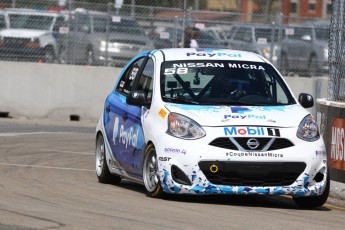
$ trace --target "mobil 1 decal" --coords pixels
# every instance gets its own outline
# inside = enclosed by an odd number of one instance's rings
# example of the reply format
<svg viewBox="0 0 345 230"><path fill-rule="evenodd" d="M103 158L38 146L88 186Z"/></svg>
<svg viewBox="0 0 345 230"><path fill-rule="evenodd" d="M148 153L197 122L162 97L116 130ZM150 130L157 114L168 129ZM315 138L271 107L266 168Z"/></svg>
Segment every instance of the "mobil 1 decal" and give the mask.
<svg viewBox="0 0 345 230"><path fill-rule="evenodd" d="M280 137L280 133L279 129L275 128L259 127L242 126L240 127L224 127L224 135L227 136L265 136Z"/></svg>

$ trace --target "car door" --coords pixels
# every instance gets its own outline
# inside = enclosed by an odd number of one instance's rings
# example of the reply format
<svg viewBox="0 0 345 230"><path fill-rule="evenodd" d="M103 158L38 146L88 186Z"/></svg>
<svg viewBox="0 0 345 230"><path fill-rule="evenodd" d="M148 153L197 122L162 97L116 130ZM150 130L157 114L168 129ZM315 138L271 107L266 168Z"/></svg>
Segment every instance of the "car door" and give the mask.
<svg viewBox="0 0 345 230"><path fill-rule="evenodd" d="M145 147L144 135L141 120L142 115L145 110L138 106L134 106L126 104L126 98L129 92L138 88L139 89L147 91L148 95L150 95L150 86L152 90L152 73L150 79L146 76L149 72L153 72L152 60L142 56L127 67L118 84L115 90L107 97L105 106L104 119L104 124L106 133L113 155L116 160L127 173L129 175L134 177L141 178L142 174L142 166Z"/></svg>

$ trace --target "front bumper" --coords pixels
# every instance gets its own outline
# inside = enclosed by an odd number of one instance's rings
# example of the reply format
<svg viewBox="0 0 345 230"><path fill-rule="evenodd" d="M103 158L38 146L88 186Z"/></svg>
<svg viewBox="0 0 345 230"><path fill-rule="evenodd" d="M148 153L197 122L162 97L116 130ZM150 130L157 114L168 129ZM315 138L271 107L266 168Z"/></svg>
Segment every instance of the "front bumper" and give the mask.
<svg viewBox="0 0 345 230"><path fill-rule="evenodd" d="M4 47L0 47L0 58L5 59L24 60L33 60L41 58L44 56L44 48L38 47L33 48L27 47L14 46L12 47L2 46Z"/></svg>
<svg viewBox="0 0 345 230"><path fill-rule="evenodd" d="M242 151L227 149L223 147L209 145L215 139L213 134L197 140L183 140L164 134L156 145L156 150L159 163L158 173L160 178L160 182L165 192L179 194L230 194L245 195L254 194L277 195L308 196L321 195L325 189L327 174L327 162L323 139L313 142L306 142L299 139L293 135L291 141L294 145L286 148L264 151Z"/></svg>

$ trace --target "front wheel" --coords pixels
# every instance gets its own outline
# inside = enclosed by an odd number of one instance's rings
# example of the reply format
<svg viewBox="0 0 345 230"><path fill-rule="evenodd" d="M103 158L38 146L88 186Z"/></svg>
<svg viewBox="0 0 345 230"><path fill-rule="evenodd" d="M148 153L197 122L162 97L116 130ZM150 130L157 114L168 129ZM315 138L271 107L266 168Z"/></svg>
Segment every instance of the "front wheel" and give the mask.
<svg viewBox="0 0 345 230"><path fill-rule="evenodd" d="M95 61L93 48L92 47L88 47L87 51L86 52L86 63L84 64L89 65L94 65Z"/></svg>
<svg viewBox="0 0 345 230"><path fill-rule="evenodd" d="M147 191L147 196L157 198L159 198L163 196L163 190L161 186L159 181L159 177L157 173L158 169L158 163L156 151L153 145L149 145L145 151L145 155L143 167L143 179L145 187Z"/></svg>
<svg viewBox="0 0 345 230"><path fill-rule="evenodd" d="M53 49L49 47L47 47L46 49L45 47L43 59L44 63L54 63L55 61L55 55Z"/></svg>
<svg viewBox="0 0 345 230"><path fill-rule="evenodd" d="M117 184L121 182L121 178L115 175L112 175L109 170L106 159L106 155L105 144L104 139L102 134L98 134L96 140L96 148L95 152L96 164L96 174L99 181L99 182L104 183L110 183Z"/></svg>
<svg viewBox="0 0 345 230"><path fill-rule="evenodd" d="M299 207L304 208L310 209L313 208L320 207L325 204L329 195L330 187L330 175L328 170L327 174L326 185L324 192L320 195L318 196L300 197L293 197L293 198L295 202Z"/></svg>

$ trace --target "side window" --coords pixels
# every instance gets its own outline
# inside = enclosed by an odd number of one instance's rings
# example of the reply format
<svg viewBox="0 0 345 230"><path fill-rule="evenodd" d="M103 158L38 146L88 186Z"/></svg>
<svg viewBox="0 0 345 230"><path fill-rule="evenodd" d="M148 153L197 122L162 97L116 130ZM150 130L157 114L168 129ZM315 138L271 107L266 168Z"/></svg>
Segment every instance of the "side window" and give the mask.
<svg viewBox="0 0 345 230"><path fill-rule="evenodd" d="M58 32L59 32L59 28L62 27L66 26L65 19L63 16L60 16L56 18L56 20L55 24L53 28L53 31Z"/></svg>
<svg viewBox="0 0 345 230"><path fill-rule="evenodd" d="M75 29L80 32L84 32L86 33L90 32L90 20L89 15L81 13L78 13L74 16L76 16L75 23Z"/></svg>
<svg viewBox="0 0 345 230"><path fill-rule="evenodd" d="M235 40L239 40L249 42L251 42L252 38L251 37L251 29L249 28L239 28L236 33L234 37Z"/></svg>
<svg viewBox="0 0 345 230"><path fill-rule="evenodd" d="M145 58L142 58L134 62L128 67L126 71L122 76L116 89L119 92L126 95L132 90L133 90L133 87L134 81L137 76L137 74L142 63L144 59Z"/></svg>
<svg viewBox="0 0 345 230"><path fill-rule="evenodd" d="M6 28L6 24L5 17L2 15L0 15L0 28L3 29L1 28Z"/></svg>
<svg viewBox="0 0 345 230"><path fill-rule="evenodd" d="M145 67L140 77L138 85L137 90L142 90L146 92L148 100L151 101L152 97L153 89L153 83L154 67L154 63L152 59L149 59L147 62Z"/></svg>

